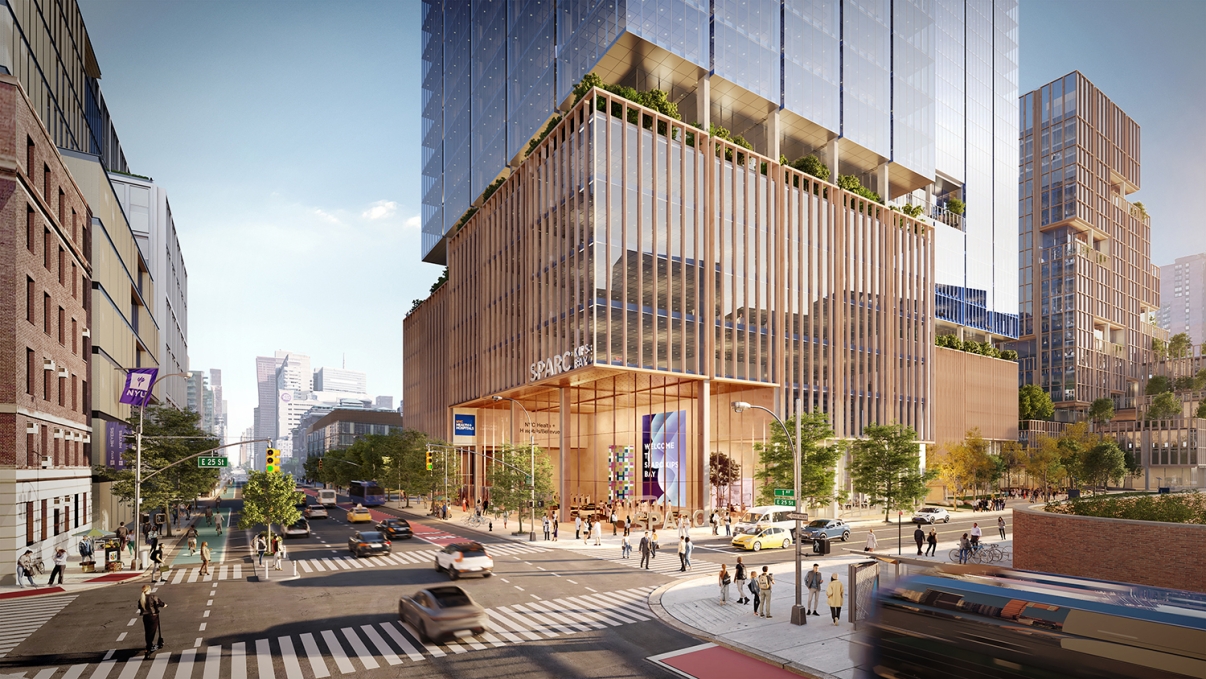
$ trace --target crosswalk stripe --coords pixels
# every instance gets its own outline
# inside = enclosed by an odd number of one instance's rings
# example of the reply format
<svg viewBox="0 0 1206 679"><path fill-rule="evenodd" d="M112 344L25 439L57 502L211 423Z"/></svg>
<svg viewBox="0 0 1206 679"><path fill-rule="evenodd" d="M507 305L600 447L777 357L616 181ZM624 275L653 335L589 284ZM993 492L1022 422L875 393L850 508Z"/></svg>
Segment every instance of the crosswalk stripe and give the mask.
<svg viewBox="0 0 1206 679"><path fill-rule="evenodd" d="M143 658L136 654L127 661L123 667L118 679L134 679L142 664ZM38 676L43 676L40 672Z"/></svg>
<svg viewBox="0 0 1206 679"><path fill-rule="evenodd" d="M357 569L361 569L365 567L360 563L359 559L348 559L348 561L352 567Z"/></svg>
<svg viewBox="0 0 1206 679"><path fill-rule="evenodd" d="M188 679L191 677L192 667L196 651L195 649L187 649L181 653L180 657L177 663L177 669L175 675L175 679Z"/></svg>
<svg viewBox="0 0 1206 679"><path fill-rule="evenodd" d="M301 668L290 637L286 636L279 636L278 642L287 679L302 679L302 675Z"/></svg>
<svg viewBox="0 0 1206 679"><path fill-rule="evenodd" d="M87 667L87 664L78 664L70 667L64 675L63 679L78 679Z"/></svg>
<svg viewBox="0 0 1206 679"><path fill-rule="evenodd" d="M218 580L221 581L227 580L229 569L229 565L222 565L219 570Z"/></svg>
<svg viewBox="0 0 1206 679"><path fill-rule="evenodd" d="M187 582L189 583L193 583L197 582L199 575L199 569L193 568L190 573Z"/></svg>
<svg viewBox="0 0 1206 679"><path fill-rule="evenodd" d="M599 603L590 601L584 596L580 596L565 599L570 602L596 612L600 615L617 620L621 623L634 623L640 621L635 615L627 612L621 612L610 606L606 606Z"/></svg>
<svg viewBox="0 0 1206 679"><path fill-rule="evenodd" d="M233 567L233 578L236 580L243 580L242 572L242 568L241 564L235 564Z"/></svg>
<svg viewBox="0 0 1206 679"><path fill-rule="evenodd" d="M619 626L627 622L589 605L572 598L558 599L558 603L567 604L574 607L571 612L581 617L599 621L606 626Z"/></svg>
<svg viewBox="0 0 1206 679"><path fill-rule="evenodd" d="M208 582L212 581L213 577L212 571L204 575L202 579L203 582Z"/></svg>
<svg viewBox="0 0 1206 679"><path fill-rule="evenodd" d="M297 562L304 572L309 573L313 572L313 570L309 564L309 560L301 560Z"/></svg>
<svg viewBox="0 0 1206 679"><path fill-rule="evenodd" d="M299 562L303 564L311 564L314 571L321 572L326 570L321 561L317 559L306 559ZM308 568L310 566L304 566Z"/></svg>
<svg viewBox="0 0 1206 679"><path fill-rule="evenodd" d="M537 635L536 630L530 629L527 623L516 617L514 618L499 609L487 609L488 616L500 624L506 625L531 640L540 640L543 638ZM550 637L557 636L541 630L544 635Z"/></svg>
<svg viewBox="0 0 1206 679"><path fill-rule="evenodd" d="M407 622L398 622L402 629L407 633L435 657L445 657L447 654L437 646L428 643L422 640L421 636Z"/></svg>
<svg viewBox="0 0 1206 679"><path fill-rule="evenodd" d="M203 672L203 679L219 679L222 654L222 646L209 646L206 651L206 657Z"/></svg>
<svg viewBox="0 0 1206 679"><path fill-rule="evenodd" d="M179 584L183 579L187 573L187 569L182 568L178 569L174 578L170 584Z"/></svg>
<svg viewBox="0 0 1206 679"><path fill-rule="evenodd" d="M321 634L338 668L344 675L355 671L354 667L348 658L336 636L332 630L325 630Z"/></svg>
<svg viewBox="0 0 1206 679"><path fill-rule="evenodd" d="M593 596L579 595L579 597L589 602L593 602L599 605L622 612L628 615L644 620L648 620L650 618L627 604L596 595Z"/></svg>
<svg viewBox="0 0 1206 679"><path fill-rule="evenodd" d="M270 643L268 639L260 639L255 641L258 672L259 679L274 679L274 673L270 647Z"/></svg>
<svg viewBox="0 0 1206 679"><path fill-rule="evenodd" d="M489 632L483 632L480 636L485 640L493 645L493 646L498 647L504 646L507 644L505 642L499 639Z"/></svg>
<svg viewBox="0 0 1206 679"><path fill-rule="evenodd" d="M559 611L550 610L547 604L551 604L552 602L539 601L534 603L527 603L523 605L528 607L538 615L543 614L562 624L567 625L575 631L590 631L594 626L580 623L574 620L563 612Z"/></svg>
<svg viewBox="0 0 1206 679"><path fill-rule="evenodd" d="M105 679L109 674L111 670L116 664L116 660L109 660L107 661L103 661L91 675L91 679Z"/></svg>
<svg viewBox="0 0 1206 679"><path fill-rule="evenodd" d="M355 652L366 669L376 669L380 666L365 646L352 627L346 627L341 629L345 637Z"/></svg>
<svg viewBox="0 0 1206 679"><path fill-rule="evenodd" d="M32 679L49 679L56 672L58 668L50 668L44 669L36 674Z"/></svg>
<svg viewBox="0 0 1206 679"><path fill-rule="evenodd" d="M171 653L163 653L156 656L147 675L146 679L162 679L165 675L171 656Z"/></svg>
<svg viewBox="0 0 1206 679"><path fill-rule="evenodd" d="M401 563L405 564L414 563L418 563L417 560L412 558L409 554L405 553L395 553L393 556Z"/></svg>
<svg viewBox="0 0 1206 679"><path fill-rule="evenodd" d="M371 625L362 625L361 629L370 642L375 646L380 653L382 658L391 666L400 664L402 662L384 640Z"/></svg>
<svg viewBox="0 0 1206 679"><path fill-rule="evenodd" d="M457 654L463 654L467 652L464 648L455 642L450 641L445 643L445 647L451 650Z"/></svg>
<svg viewBox="0 0 1206 679"><path fill-rule="evenodd" d="M544 623L539 616L535 616L524 608L521 604L516 604L508 607L502 607L504 611L518 620L525 623L533 630L550 637L555 637L561 634L568 634L573 633L573 631L551 623Z"/></svg>
<svg viewBox="0 0 1206 679"><path fill-rule="evenodd" d="M300 637L301 642L315 677L329 677L330 673L325 663L322 658L322 655L311 633L303 633Z"/></svg>
<svg viewBox="0 0 1206 679"><path fill-rule="evenodd" d="M387 621L379 624L387 634L404 652L412 661L423 661L425 658L411 642L397 630L393 623Z"/></svg>
<svg viewBox="0 0 1206 679"><path fill-rule="evenodd" d="M491 618L493 630L507 640L513 643L521 643L526 640L515 634L510 631L510 626L498 616L488 616ZM534 635L529 635L534 639L540 639Z"/></svg>
<svg viewBox="0 0 1206 679"><path fill-rule="evenodd" d="M231 679L246 679L247 675L246 658L246 642L238 642L231 645Z"/></svg>
<svg viewBox="0 0 1206 679"><path fill-rule="evenodd" d="M476 650L485 650L487 647L470 636L462 639L462 643L467 643L471 647Z"/></svg>

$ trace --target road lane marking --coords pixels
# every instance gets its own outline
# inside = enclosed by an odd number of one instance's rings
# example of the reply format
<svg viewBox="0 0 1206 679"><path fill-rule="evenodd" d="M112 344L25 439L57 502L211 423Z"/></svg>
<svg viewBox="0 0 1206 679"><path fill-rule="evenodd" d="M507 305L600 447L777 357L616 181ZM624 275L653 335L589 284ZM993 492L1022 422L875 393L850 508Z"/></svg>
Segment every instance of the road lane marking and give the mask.
<svg viewBox="0 0 1206 679"><path fill-rule="evenodd" d="M311 667L313 673L315 677L320 678L329 677L330 673L325 663L322 658L322 655L311 632L300 635L300 640Z"/></svg>
<svg viewBox="0 0 1206 679"><path fill-rule="evenodd" d="M361 629L365 635L377 649L383 658L391 666L403 663L384 640L371 625L361 625Z"/></svg>

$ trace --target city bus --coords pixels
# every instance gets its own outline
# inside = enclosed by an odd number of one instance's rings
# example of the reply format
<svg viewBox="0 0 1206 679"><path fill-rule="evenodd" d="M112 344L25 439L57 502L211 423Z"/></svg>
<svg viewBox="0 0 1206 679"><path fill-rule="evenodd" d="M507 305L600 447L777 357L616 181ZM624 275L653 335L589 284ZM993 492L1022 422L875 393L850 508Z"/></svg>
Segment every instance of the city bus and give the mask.
<svg viewBox="0 0 1206 679"><path fill-rule="evenodd" d="M374 481L351 481L349 485L349 493L350 499L353 504L360 504L366 507L383 505L386 501L386 495L379 485Z"/></svg>
<svg viewBox="0 0 1206 679"><path fill-rule="evenodd" d="M932 573L906 578L876 591L871 612L860 632L861 664L871 675L895 679L926 678L1075 678L1124 677L1140 679L1206 677L1206 594L1049 574L995 569L968 573Z"/></svg>

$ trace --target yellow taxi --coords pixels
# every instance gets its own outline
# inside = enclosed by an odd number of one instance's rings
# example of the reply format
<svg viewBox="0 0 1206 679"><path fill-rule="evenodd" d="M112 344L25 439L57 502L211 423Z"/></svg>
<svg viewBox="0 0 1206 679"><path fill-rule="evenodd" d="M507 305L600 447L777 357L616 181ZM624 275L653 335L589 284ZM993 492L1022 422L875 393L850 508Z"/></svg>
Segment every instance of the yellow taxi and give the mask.
<svg viewBox="0 0 1206 679"><path fill-rule="evenodd" d="M790 531L784 528L768 527L735 536L731 542L732 546L746 550L759 551L764 548L788 548L792 543Z"/></svg>
<svg viewBox="0 0 1206 679"><path fill-rule="evenodd" d="M349 510L347 514L347 523L366 522L372 522L373 520L369 510L361 506L356 506Z"/></svg>

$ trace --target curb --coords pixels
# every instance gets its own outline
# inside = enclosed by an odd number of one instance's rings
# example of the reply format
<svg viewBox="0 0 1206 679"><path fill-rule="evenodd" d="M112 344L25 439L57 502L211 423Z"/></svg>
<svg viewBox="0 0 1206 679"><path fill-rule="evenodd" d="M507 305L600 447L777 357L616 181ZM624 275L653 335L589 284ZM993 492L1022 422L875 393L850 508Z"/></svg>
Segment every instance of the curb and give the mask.
<svg viewBox="0 0 1206 679"><path fill-rule="evenodd" d="M652 592L649 596L647 602L650 608L662 623L690 636L703 640L756 659L771 665L811 679L840 679L835 676L800 664L793 661L788 661L760 650L725 639L686 624L671 615L661 604L661 598L665 592L679 585L712 577L702 576L699 578L683 579L663 585Z"/></svg>

